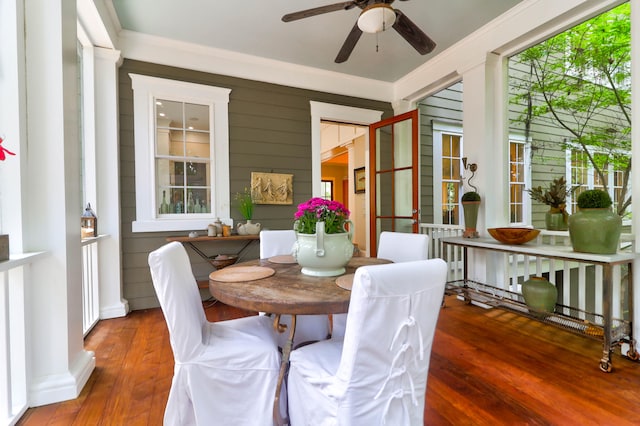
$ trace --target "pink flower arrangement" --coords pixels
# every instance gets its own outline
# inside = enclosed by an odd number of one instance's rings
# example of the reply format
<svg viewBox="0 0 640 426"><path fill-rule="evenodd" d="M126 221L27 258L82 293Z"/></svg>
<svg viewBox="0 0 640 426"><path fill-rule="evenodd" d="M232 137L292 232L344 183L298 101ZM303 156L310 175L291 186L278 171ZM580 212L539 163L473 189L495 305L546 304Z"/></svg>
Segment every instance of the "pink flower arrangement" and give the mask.
<svg viewBox="0 0 640 426"><path fill-rule="evenodd" d="M298 233L307 234L314 234L316 230L316 223L320 221L325 221L325 233L330 234L342 233L346 232L345 227L349 217L350 212L344 205L339 202L316 197L310 199L306 202L298 205L298 209L294 216L295 219L294 228Z"/></svg>
<svg viewBox="0 0 640 426"><path fill-rule="evenodd" d="M10 155L14 155L16 154L12 152L0 145L0 157L0 161L4 161L6 158L6 157L5 153ZM0 144L4 141L2 137L0 137Z"/></svg>

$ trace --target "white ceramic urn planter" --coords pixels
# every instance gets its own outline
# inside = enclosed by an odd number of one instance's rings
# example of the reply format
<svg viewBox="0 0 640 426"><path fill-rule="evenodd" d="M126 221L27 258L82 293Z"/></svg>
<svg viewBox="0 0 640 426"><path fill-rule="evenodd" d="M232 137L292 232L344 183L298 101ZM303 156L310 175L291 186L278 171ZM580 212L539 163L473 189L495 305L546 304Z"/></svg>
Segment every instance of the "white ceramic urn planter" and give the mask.
<svg viewBox="0 0 640 426"><path fill-rule="evenodd" d="M325 233L325 223L321 221L316 223L316 234L307 234L297 233L297 239L293 249L293 255L296 260L302 267L301 273L312 276L337 276L345 273L345 268L349 261L353 255L353 250L352 235L351 231L342 233L328 234Z"/></svg>

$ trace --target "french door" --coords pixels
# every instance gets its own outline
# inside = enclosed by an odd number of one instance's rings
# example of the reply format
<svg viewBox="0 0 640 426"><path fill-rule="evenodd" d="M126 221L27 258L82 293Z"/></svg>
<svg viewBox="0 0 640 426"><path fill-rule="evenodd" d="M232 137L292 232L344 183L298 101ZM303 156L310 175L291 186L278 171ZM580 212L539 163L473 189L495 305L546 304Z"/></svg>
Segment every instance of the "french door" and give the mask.
<svg viewBox="0 0 640 426"><path fill-rule="evenodd" d="M375 256L377 252L377 245L379 234L383 231L410 232L417 233L419 220L418 175L418 109L369 125L369 151L370 155L369 162L370 226L370 255Z"/></svg>

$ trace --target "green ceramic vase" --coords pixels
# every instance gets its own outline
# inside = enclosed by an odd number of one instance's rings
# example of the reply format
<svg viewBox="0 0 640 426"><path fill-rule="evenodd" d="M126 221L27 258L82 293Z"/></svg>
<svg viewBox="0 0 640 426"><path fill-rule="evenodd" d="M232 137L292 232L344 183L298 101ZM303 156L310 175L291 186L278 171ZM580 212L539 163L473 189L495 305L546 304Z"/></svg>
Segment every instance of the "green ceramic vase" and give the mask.
<svg viewBox="0 0 640 426"><path fill-rule="evenodd" d="M569 230L570 238L574 251L578 252L598 254L615 254L618 248L621 231L622 221L621 217L613 212L610 208L594 208L592 209L581 209L569 217Z"/></svg>
<svg viewBox="0 0 640 426"><path fill-rule="evenodd" d="M545 313L543 312L554 313L558 293L556 287L546 279L542 277L534 276L522 284L522 292L526 305L535 313Z"/></svg>
<svg viewBox="0 0 640 426"><path fill-rule="evenodd" d="M462 203L464 216L464 220L465 230L463 236L469 238L478 238L477 228L476 230L480 201L463 201Z"/></svg>

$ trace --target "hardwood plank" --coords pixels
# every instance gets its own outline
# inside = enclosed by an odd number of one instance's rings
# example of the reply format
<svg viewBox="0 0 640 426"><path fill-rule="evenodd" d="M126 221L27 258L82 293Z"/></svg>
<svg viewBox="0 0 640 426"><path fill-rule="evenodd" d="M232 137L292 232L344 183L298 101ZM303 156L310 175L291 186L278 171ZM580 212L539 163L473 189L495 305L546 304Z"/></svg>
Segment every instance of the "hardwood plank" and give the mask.
<svg viewBox="0 0 640 426"><path fill-rule="evenodd" d="M435 426L446 425L640 425L640 363L631 361L618 354L613 355L614 371L609 374L600 372L598 364L602 349L601 342L581 336L498 309L486 310L447 296L446 307L441 310L431 356L425 407L425 425ZM29 425L161 425L173 373L173 360L167 328L160 308L133 312L126 317L100 321L86 339L85 347L96 352L96 368L79 397L75 400L29 409L18 424ZM207 318L212 321L235 318L256 314L217 303L205 302Z"/></svg>

